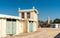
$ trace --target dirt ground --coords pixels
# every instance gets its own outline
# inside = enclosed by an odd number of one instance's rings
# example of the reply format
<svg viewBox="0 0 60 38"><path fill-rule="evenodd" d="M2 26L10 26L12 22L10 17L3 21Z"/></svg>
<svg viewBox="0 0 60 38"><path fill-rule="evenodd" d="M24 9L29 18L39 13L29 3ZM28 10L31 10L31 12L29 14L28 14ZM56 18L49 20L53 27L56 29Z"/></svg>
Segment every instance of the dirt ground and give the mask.
<svg viewBox="0 0 60 38"><path fill-rule="evenodd" d="M13 36L9 36L5 38L53 38L58 34L60 33L60 28L39 28L37 32L29 33L24 33L19 35Z"/></svg>

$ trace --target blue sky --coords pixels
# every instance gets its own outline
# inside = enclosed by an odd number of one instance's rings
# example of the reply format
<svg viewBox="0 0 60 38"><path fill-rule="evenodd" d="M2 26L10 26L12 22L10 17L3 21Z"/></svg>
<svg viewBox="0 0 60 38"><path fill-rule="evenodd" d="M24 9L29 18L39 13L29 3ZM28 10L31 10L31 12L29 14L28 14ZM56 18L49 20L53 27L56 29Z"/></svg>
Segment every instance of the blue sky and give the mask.
<svg viewBox="0 0 60 38"><path fill-rule="evenodd" d="M49 15L52 20L56 18L60 18L60 0L0 0L0 14L6 14L11 15L18 16L18 8L25 9L29 9L33 7L34 5L39 12L39 20L47 20L47 18Z"/></svg>

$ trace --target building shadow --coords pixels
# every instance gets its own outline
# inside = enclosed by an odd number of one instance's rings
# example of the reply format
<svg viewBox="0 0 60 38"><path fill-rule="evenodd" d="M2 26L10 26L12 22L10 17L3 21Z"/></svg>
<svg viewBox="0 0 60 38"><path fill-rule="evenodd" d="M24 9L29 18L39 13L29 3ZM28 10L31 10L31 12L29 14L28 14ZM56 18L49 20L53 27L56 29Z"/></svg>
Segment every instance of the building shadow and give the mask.
<svg viewBox="0 0 60 38"><path fill-rule="evenodd" d="M60 38L60 33L59 33L53 38Z"/></svg>

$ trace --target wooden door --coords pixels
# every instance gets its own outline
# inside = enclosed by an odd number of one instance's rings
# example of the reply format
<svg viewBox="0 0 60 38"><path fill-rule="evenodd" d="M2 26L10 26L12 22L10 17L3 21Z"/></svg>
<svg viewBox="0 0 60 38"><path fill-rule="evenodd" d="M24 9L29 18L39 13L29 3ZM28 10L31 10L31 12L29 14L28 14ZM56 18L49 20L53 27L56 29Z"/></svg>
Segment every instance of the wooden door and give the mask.
<svg viewBox="0 0 60 38"><path fill-rule="evenodd" d="M12 34L16 34L16 22L14 20L12 23Z"/></svg>
<svg viewBox="0 0 60 38"><path fill-rule="evenodd" d="M6 34L11 35L16 34L16 21L7 21L6 24Z"/></svg>
<svg viewBox="0 0 60 38"><path fill-rule="evenodd" d="M29 24L29 32L33 32L33 22L30 21Z"/></svg>
<svg viewBox="0 0 60 38"><path fill-rule="evenodd" d="M7 35L12 34L12 22L11 21L7 21L6 26L6 33L9 34Z"/></svg>

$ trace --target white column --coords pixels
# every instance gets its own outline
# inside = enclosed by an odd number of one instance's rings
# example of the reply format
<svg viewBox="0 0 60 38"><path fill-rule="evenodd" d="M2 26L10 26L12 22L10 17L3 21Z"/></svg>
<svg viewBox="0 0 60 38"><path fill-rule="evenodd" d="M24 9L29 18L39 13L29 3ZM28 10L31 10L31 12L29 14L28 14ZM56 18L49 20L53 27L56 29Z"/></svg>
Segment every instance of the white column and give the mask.
<svg viewBox="0 0 60 38"><path fill-rule="evenodd" d="M25 19L27 19L27 13L25 11Z"/></svg>
<svg viewBox="0 0 60 38"><path fill-rule="evenodd" d="M21 33L23 33L23 26L21 21L17 20L16 22L17 24L16 31L16 35L17 35Z"/></svg>
<svg viewBox="0 0 60 38"><path fill-rule="evenodd" d="M0 18L0 38L2 35L2 21L1 23L2 20Z"/></svg>
<svg viewBox="0 0 60 38"><path fill-rule="evenodd" d="M33 19L34 15L31 11L30 16L30 18Z"/></svg>
<svg viewBox="0 0 60 38"><path fill-rule="evenodd" d="M21 13L19 11L19 16L21 19Z"/></svg>
<svg viewBox="0 0 60 38"><path fill-rule="evenodd" d="M4 37L6 36L6 19L1 19L1 36Z"/></svg>
<svg viewBox="0 0 60 38"><path fill-rule="evenodd" d="M29 23L28 21L27 28L28 33L29 31Z"/></svg>
<svg viewBox="0 0 60 38"><path fill-rule="evenodd" d="M22 34L24 32L23 27L24 29L24 21L21 21L20 24L20 28L22 30L20 30Z"/></svg>
<svg viewBox="0 0 60 38"><path fill-rule="evenodd" d="M20 34L19 33L19 22L20 21L16 20L16 35Z"/></svg>

